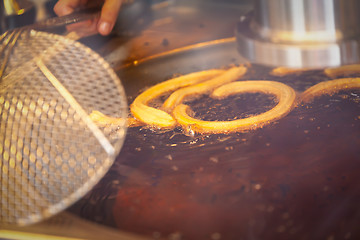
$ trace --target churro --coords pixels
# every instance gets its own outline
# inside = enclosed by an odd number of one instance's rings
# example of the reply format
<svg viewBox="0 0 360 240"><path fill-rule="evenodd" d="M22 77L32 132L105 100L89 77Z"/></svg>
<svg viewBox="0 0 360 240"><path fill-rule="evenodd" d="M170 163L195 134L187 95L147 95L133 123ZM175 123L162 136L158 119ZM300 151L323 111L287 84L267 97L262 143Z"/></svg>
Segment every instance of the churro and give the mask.
<svg viewBox="0 0 360 240"><path fill-rule="evenodd" d="M191 85L207 80L220 74L224 72L224 70L215 69L209 70L192 73L171 79L167 81L158 84L148 89L139 95L132 103L130 108L132 113L135 118L151 126L154 126L160 128L170 128L175 126L176 122L172 116L166 112L159 109L154 108L147 105L150 101L158 97L167 92L173 91L179 88L185 87Z"/></svg>
<svg viewBox="0 0 360 240"><path fill-rule="evenodd" d="M171 79L151 87L139 95L134 101L131 106L131 112L135 118L127 118L128 127L148 125L164 129L170 129L174 127L178 124L186 130L191 130L198 133L223 133L243 131L259 128L283 117L289 113L295 106L296 94L294 89L280 82L260 80L242 81L235 81L246 73L247 68L243 66L238 67L233 67L228 70L211 70L196 72ZM278 102L275 107L263 113L245 118L227 121L206 121L195 118L190 107L182 103L186 97L192 96L197 97L203 94L210 94L211 97L220 99L230 96L228 95L259 92L275 96ZM302 102L306 103L318 96L325 94L332 94L342 90L360 88L360 78L342 78L339 79L321 82L309 88L300 95L298 102ZM107 116L97 111L93 111L90 115L91 119L100 126L111 124L118 125L123 124L124 119L116 118ZM162 109L148 106L148 102L170 91L174 91L163 104ZM351 65L338 68L338 71L346 71L353 69L360 65ZM326 73L335 76L335 72L330 73Z"/></svg>
<svg viewBox="0 0 360 240"><path fill-rule="evenodd" d="M104 127L110 125L123 125L125 120L127 121L127 126L129 127L133 127L145 125L143 123L134 118L130 117L127 118L127 119L112 117L106 115L98 111L95 110L91 112L89 116L91 120L97 124L99 126Z"/></svg>
<svg viewBox="0 0 360 240"><path fill-rule="evenodd" d="M214 90L213 94L211 96L215 98L224 98L230 95L248 92L261 92L267 94L275 95L278 101L277 105L269 111L247 118L229 121L208 121L200 120L190 116L188 113L191 110L189 106L182 104L176 106L173 112L173 116L184 129L190 129L195 132L202 133L224 133L240 131L244 131L261 127L283 117L291 111L294 105L296 97L295 91L290 87L280 82L268 81L239 81L237 82L229 83Z"/></svg>
<svg viewBox="0 0 360 240"><path fill-rule="evenodd" d="M204 94L211 91L217 87L236 80L243 76L246 73L247 69L245 66L235 67L231 68L223 73L207 81L206 81L180 89L172 93L164 103L162 107L165 111L170 112L179 104L183 101L185 97Z"/></svg>
<svg viewBox="0 0 360 240"><path fill-rule="evenodd" d="M300 99L301 101L306 103L310 101L316 97L325 94L331 95L341 90L360 88L360 78L342 78L340 79L333 80L322 82L321 82L309 88L301 94Z"/></svg>
<svg viewBox="0 0 360 240"><path fill-rule="evenodd" d="M280 77L289 75L290 74L299 74L305 71L312 70L308 68L294 68L282 67L278 67L271 70L270 75L276 76L280 76Z"/></svg>
<svg viewBox="0 0 360 240"><path fill-rule="evenodd" d="M324 73L328 76L332 78L334 78L340 75L347 75L355 73L360 73L360 64L354 64L352 65L346 65L338 67L332 68L326 68L324 71Z"/></svg>

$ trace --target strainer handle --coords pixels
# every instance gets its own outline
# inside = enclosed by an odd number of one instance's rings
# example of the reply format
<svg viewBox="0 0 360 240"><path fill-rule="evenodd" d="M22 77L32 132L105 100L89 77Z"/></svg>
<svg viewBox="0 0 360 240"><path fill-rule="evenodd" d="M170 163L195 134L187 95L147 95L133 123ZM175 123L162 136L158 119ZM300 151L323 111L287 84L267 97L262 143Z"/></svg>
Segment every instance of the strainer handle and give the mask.
<svg viewBox="0 0 360 240"><path fill-rule="evenodd" d="M58 27L64 26L70 24L76 23L87 20L93 19L98 16L100 16L100 9L101 8L98 7L94 8L90 8L74 12L70 14L64 16L51 18L40 21L30 25L25 26L25 28L30 29L42 30L44 29Z"/></svg>

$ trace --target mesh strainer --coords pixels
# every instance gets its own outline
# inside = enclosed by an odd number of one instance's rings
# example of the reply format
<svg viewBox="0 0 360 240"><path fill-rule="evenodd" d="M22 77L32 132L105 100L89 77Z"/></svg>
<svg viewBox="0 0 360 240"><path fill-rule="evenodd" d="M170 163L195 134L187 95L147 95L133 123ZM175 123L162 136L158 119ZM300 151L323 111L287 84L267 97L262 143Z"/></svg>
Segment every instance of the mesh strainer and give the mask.
<svg viewBox="0 0 360 240"><path fill-rule="evenodd" d="M108 170L122 146L126 131L127 104L124 90L117 76L103 59L90 49L79 43L65 37L31 30L21 33L13 50L0 84L0 225L16 224L23 225L36 222L53 215L64 209L80 198L93 187ZM92 110L98 110L108 115L124 119L124 124L101 128L95 125L88 116Z"/></svg>

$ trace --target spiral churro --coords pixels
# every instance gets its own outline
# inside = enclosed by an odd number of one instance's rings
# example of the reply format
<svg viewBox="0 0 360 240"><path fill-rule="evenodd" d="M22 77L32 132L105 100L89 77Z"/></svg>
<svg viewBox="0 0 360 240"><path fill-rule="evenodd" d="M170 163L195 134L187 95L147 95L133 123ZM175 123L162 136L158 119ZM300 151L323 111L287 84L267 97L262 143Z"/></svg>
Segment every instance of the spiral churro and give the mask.
<svg viewBox="0 0 360 240"><path fill-rule="evenodd" d="M262 93L275 95L278 100L279 101L275 107L268 111L252 117L229 121L205 121L193 118L188 113L190 107L183 104L178 105L173 112L174 117L182 127L186 129L190 128L194 131L200 133L225 133L229 132L242 131L259 128L271 122L281 118L289 113L294 105L296 94L292 88L282 83L271 81L243 81L239 82L235 82L224 85L214 90L213 94L210 96L217 98L224 98L230 95L248 92L262 92Z"/></svg>
<svg viewBox="0 0 360 240"><path fill-rule="evenodd" d="M243 76L247 72L247 68L243 66L235 67L228 70L222 74L207 81L201 82L201 83L184 88L178 90L172 93L164 103L162 108L166 111L169 112L182 102L185 97L204 94L211 91L215 88L225 84L236 80Z"/></svg>
<svg viewBox="0 0 360 240"><path fill-rule="evenodd" d="M328 94L330 95L335 93L341 90L345 90L349 89L360 88L360 78L342 78L340 79L333 80L322 82L321 82L309 88L301 94L300 99L301 101L306 103L311 101L312 99L316 97L324 94Z"/></svg>
<svg viewBox="0 0 360 240"><path fill-rule="evenodd" d="M147 106L148 102L158 97L167 92L174 91L174 90L204 81L216 76L224 72L224 70L213 69L213 70L202 71L188 74L175 78L169 80L156 85L148 89L142 93L135 99L130 108L132 113L135 118L146 124L160 128L170 128L175 126L176 122L172 116L166 112L159 109Z"/></svg>
<svg viewBox="0 0 360 240"><path fill-rule="evenodd" d="M232 82L243 76L246 72L246 67L241 66L231 68L228 70L210 70L192 73L168 80L158 84L148 89L139 95L134 101L131 106L131 112L135 118L127 118L128 127L147 125L154 126L160 128L170 129L174 127L178 124L187 130L190 129L199 133L224 133L249 130L259 128L283 117L289 113L295 105L296 93L291 87L279 82L258 80ZM246 118L228 121L205 121L192 117L190 112L192 111L190 107L182 103L185 98L189 96L195 96L208 93L213 98L225 98L230 95L236 94L258 92L273 95L277 98L278 102L275 107L263 113ZM342 78L340 79L332 80L319 83L309 88L300 95L299 102L309 102L318 96L325 94L332 94L342 90L360 88L360 78ZM102 126L110 124L123 124L124 119L115 118L107 116L97 111L93 111L89 116L93 121ZM162 109L159 109L146 105L152 100L170 91L174 91L163 104ZM339 68L337 68L340 72L357 69L360 65L352 65ZM326 73L335 76L335 72L329 73Z"/></svg>

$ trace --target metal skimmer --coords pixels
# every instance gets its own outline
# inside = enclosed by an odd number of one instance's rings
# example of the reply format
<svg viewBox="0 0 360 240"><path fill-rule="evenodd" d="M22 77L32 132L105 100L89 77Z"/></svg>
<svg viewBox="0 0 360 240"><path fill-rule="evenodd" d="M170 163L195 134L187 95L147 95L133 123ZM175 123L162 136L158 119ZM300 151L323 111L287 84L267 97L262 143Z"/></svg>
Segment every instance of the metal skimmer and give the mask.
<svg viewBox="0 0 360 240"><path fill-rule="evenodd" d="M86 46L65 37L31 30L21 33L12 52L0 83L0 225L16 224L23 225L36 222L53 215L64 209L83 196L103 177L120 151L126 132L127 103L125 93L120 81L115 73L103 59ZM88 116L92 110L98 110L108 115L125 119L123 124L101 128L95 125ZM0 60L3 61L5 56L1 56Z"/></svg>

